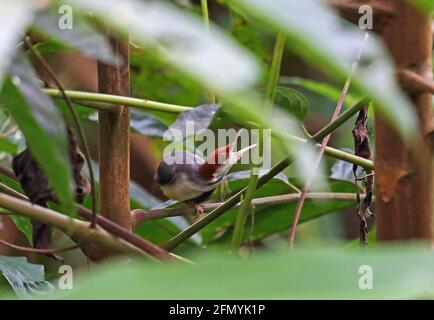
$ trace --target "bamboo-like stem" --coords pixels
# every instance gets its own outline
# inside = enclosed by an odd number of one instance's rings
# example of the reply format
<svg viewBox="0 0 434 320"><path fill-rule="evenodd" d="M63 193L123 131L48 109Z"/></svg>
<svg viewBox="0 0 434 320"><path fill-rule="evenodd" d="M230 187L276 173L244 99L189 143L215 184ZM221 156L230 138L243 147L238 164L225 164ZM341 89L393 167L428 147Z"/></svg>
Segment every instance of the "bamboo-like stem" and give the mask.
<svg viewBox="0 0 434 320"><path fill-rule="evenodd" d="M88 102L105 103L108 105L102 104L98 104L98 109L106 108L112 110L114 106L111 104L120 105L124 105L144 110L152 110L178 114L191 109L191 107L171 104L149 100L109 94L96 93L79 91L65 90L66 95L73 101L79 102L81 101ZM44 92L54 98L64 99L63 98L60 91L56 89L43 89ZM90 107L97 108L90 105L88 106Z"/></svg>
<svg viewBox="0 0 434 320"><path fill-rule="evenodd" d="M130 198L129 194L130 172L130 110L123 105L119 105L116 110L108 111L99 111L98 127L99 131L98 137L100 176L100 205L101 211L110 220L118 224L127 229L131 227L130 214ZM98 62L98 86L99 92L118 95L130 95L130 86L129 41L120 41L111 37L110 31L108 34L110 42L119 63L122 61L122 65L113 66Z"/></svg>
<svg viewBox="0 0 434 320"><path fill-rule="evenodd" d="M170 217L181 216L192 214L196 212L195 208L191 206L186 206L179 208L167 208L147 210L135 209L131 211L133 229L137 227L142 223L148 221ZM299 192L291 194L287 194L275 196L264 197L252 199L251 204L256 207L264 207L283 203L287 203L298 200L300 196ZM352 201L357 199L355 193L351 193L318 192L314 193L307 193L306 199L319 201L324 200L347 200ZM217 203L206 203L201 205L205 212L217 208L223 204L223 202L219 202ZM237 203L234 207L240 207L241 203Z"/></svg>
<svg viewBox="0 0 434 320"><path fill-rule="evenodd" d="M248 215L252 213L253 209L252 201L256 190L258 176L256 172L255 173L256 168L252 168L252 174L249 180L245 195L241 205L236 219L231 245L231 251L236 253L242 242L245 225Z"/></svg>
<svg viewBox="0 0 434 320"><path fill-rule="evenodd" d="M244 198L236 219L231 245L231 251L236 252L241 245L246 221L249 214L251 214L253 209L252 202L256 189L258 176L257 173L257 168L256 166L251 169L251 174L246 191L244 195ZM279 32L276 39L268 82L265 100L265 107L269 113L271 110L274 102L277 84L279 79L282 57L284 49L286 37L283 32ZM261 149L262 145L260 145Z"/></svg>
<svg viewBox="0 0 434 320"><path fill-rule="evenodd" d="M241 197L247 188L245 187L239 191L220 206L194 223L186 229L171 239L163 247L170 251L177 247L177 246L200 230L223 214L228 210L236 205L240 201ZM369 101L368 98L364 98L354 106L348 109L343 113L334 121L329 124L313 136L307 141L317 141L322 139L335 130L363 107ZM288 157L279 162L271 168L269 172L258 179L257 188L259 188L270 180L275 176L286 168L293 162L289 157Z"/></svg>
<svg viewBox="0 0 434 320"><path fill-rule="evenodd" d="M281 65L282 58L285 45L286 36L284 32L280 31L276 38L273 55L272 62L270 69L269 81L268 82L265 101L266 101L266 108L271 109L275 100L276 88L279 80Z"/></svg>
<svg viewBox="0 0 434 320"><path fill-rule="evenodd" d="M206 0L201 0L201 7L203 20L206 30L207 28L208 32L210 27L209 18L208 1ZM208 94L209 102L211 103L215 103L216 101L216 95L214 90L210 89L208 90Z"/></svg>
<svg viewBox="0 0 434 320"><path fill-rule="evenodd" d="M113 104L122 104L145 110L153 110L177 114L192 109L192 107L168 104L149 100L104 94L78 91L71 91L65 90L66 94L74 101L80 102L82 101L92 103L85 106L99 110L113 110ZM325 152L329 156L356 164L366 169L373 169L372 161L367 160L331 147L326 147ZM55 98L62 98L62 97L59 91L55 89L43 89L47 94ZM292 135L288 137L296 142L303 143L307 141L305 139ZM344 122L350 118L355 113L347 113L345 112L341 115ZM98 105L93 105L94 102ZM360 105L361 108L364 105Z"/></svg>

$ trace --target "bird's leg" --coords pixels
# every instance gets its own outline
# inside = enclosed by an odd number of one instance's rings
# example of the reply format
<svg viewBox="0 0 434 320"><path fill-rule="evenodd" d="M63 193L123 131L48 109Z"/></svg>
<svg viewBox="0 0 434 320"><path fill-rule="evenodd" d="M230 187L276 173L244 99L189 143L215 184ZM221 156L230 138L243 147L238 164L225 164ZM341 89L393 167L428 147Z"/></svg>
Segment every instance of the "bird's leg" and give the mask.
<svg viewBox="0 0 434 320"><path fill-rule="evenodd" d="M201 205L200 205L196 203L195 202L194 206L196 210L195 216L197 217L197 218L202 216L204 212L204 211Z"/></svg>

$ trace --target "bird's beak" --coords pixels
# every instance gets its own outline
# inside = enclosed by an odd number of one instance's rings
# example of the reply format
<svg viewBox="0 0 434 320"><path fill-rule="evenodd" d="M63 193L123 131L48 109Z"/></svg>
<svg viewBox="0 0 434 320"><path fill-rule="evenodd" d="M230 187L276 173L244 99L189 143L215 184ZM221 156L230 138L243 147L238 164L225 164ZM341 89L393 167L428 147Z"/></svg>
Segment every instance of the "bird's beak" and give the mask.
<svg viewBox="0 0 434 320"><path fill-rule="evenodd" d="M230 158L229 162L232 164L235 164L245 153L254 148L258 145L257 144L253 144L240 150L236 152L231 152ZM234 161L233 163L231 162ZM232 159L233 157L233 161Z"/></svg>
<svg viewBox="0 0 434 320"><path fill-rule="evenodd" d="M242 129L237 132L237 133L234 139L229 145L229 155L228 164L232 165L236 163L245 153L252 149L256 147L256 144L253 144L238 151L235 151L237 146L238 137L239 137L243 129Z"/></svg>

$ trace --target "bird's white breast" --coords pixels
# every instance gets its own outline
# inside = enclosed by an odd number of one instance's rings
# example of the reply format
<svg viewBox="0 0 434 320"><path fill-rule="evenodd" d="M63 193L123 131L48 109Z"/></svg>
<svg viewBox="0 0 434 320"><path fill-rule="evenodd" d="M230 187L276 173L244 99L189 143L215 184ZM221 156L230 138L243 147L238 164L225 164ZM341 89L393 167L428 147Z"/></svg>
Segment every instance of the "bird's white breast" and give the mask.
<svg viewBox="0 0 434 320"><path fill-rule="evenodd" d="M185 174L180 174L178 178L177 178L175 182L169 185L165 185L161 186L162 191L168 198L179 201L183 201L195 198L203 194L206 190L200 190L198 186L197 186L187 178Z"/></svg>

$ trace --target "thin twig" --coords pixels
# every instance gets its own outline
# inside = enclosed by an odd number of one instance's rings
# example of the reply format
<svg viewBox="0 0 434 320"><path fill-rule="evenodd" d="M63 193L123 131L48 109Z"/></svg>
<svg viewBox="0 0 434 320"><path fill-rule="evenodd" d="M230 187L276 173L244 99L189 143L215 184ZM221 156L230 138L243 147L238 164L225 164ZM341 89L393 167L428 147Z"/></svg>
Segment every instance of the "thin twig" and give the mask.
<svg viewBox="0 0 434 320"><path fill-rule="evenodd" d="M195 213L195 209L191 205L179 208L169 208L145 210L141 209L135 209L131 211L133 229L137 227L142 223L153 220L177 216L182 216ZM262 207L285 203L287 203L298 200L300 198L300 194L296 193L288 194L274 196L264 197L252 199L251 204L255 207ZM319 200L347 200L351 201L356 200L356 195L353 193L338 193L317 192L313 193L307 193L306 199ZM205 203L201 205L205 212L215 209L222 205L225 202L218 202L216 203ZM234 207L240 207L241 203L237 203Z"/></svg>
<svg viewBox="0 0 434 320"><path fill-rule="evenodd" d="M89 148L85 136L84 131L82 127L77 113L73 106L72 102L66 94L64 89L59 79L51 67L42 55L34 48L32 43L29 37L26 37L25 42L27 46L43 67L54 82L58 89L61 93L67 105L73 119L78 135L80 142L84 149L84 154L88 168L89 172L91 186L92 208L93 215L91 221L91 228L95 227L97 222L96 201L96 187L92 165L91 161Z"/></svg>
<svg viewBox="0 0 434 320"><path fill-rule="evenodd" d="M20 251L27 252L42 254L51 254L69 251L79 248L79 245L76 244L74 245L62 248L42 249L20 246L10 243L2 239L0 239L0 244L1 244L12 249Z"/></svg>
<svg viewBox="0 0 434 320"><path fill-rule="evenodd" d="M310 188L314 178L317 169L320 163L326 147L330 139L331 134L329 134L323 138L319 152L315 163L310 176L305 183L301 196L296 205L293 222L289 233L288 242L288 246L292 247L295 239L295 235L297 226L301 213L306 197L306 195ZM335 121L338 117L341 110L350 85L352 77L356 70L360 61L364 46L366 42L369 37L369 33L365 33L362 46L357 55L352 65L350 73L347 79L343 88L339 99L332 117L331 121Z"/></svg>

